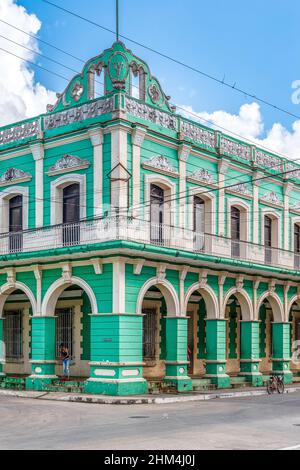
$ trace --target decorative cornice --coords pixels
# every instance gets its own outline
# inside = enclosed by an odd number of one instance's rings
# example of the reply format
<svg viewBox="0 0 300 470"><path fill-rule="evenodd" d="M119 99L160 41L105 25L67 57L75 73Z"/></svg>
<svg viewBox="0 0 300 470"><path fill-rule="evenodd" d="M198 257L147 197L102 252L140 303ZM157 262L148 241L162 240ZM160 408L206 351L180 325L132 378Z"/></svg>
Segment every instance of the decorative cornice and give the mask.
<svg viewBox="0 0 300 470"><path fill-rule="evenodd" d="M187 179L189 182L196 183L203 183L211 185L216 184L217 184L212 175L207 169L201 168L200 168L188 176Z"/></svg>
<svg viewBox="0 0 300 470"><path fill-rule="evenodd" d="M55 114L51 114L44 117L44 129L49 130L54 129L72 124L76 122L83 121L105 114L107 114L113 111L113 98L106 98L108 99L94 101L90 103L85 104L76 108L72 108Z"/></svg>
<svg viewBox="0 0 300 470"><path fill-rule="evenodd" d="M174 177L179 177L179 174L177 170L172 166L167 158L163 156L155 156L148 160L143 163L143 167L147 169L151 168L150 169L170 175Z"/></svg>
<svg viewBox="0 0 300 470"><path fill-rule="evenodd" d="M282 205L276 193L272 191L267 193L261 198L259 199L263 202L268 203L274 205L280 206Z"/></svg>
<svg viewBox="0 0 300 470"><path fill-rule="evenodd" d="M9 168L0 178L0 186L6 186L12 184L30 181L32 178L31 174L24 172L24 171L13 168Z"/></svg>
<svg viewBox="0 0 300 470"><path fill-rule="evenodd" d="M239 184L232 186L226 190L228 191L226 192L231 192L236 194L240 194L246 196L251 196L251 192L250 192L247 184L245 183L239 183Z"/></svg>
<svg viewBox="0 0 300 470"><path fill-rule="evenodd" d="M48 176L53 176L58 174L72 171L76 171L82 169L88 168L90 166L90 162L87 160L79 159L81 158L74 156L70 155L66 155L60 159L51 167L47 173Z"/></svg>

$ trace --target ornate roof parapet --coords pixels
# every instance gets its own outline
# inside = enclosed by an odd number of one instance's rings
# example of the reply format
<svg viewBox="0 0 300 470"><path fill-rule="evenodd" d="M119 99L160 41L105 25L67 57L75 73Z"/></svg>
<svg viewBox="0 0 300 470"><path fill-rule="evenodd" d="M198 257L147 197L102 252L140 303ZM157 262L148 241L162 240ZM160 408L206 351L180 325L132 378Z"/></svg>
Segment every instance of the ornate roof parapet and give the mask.
<svg viewBox="0 0 300 470"><path fill-rule="evenodd" d="M278 206L282 206L282 204L277 194L274 191L266 193L263 197L259 198L262 202Z"/></svg>
<svg viewBox="0 0 300 470"><path fill-rule="evenodd" d="M0 178L0 186L4 186L12 184L20 183L22 182L29 181L32 179L32 175L21 170L13 168L9 168Z"/></svg>
<svg viewBox="0 0 300 470"><path fill-rule="evenodd" d="M284 163L282 159L261 150L257 149L256 152L256 166L265 167L269 169L271 169L278 172L279 173L283 171L284 171Z"/></svg>
<svg viewBox="0 0 300 470"><path fill-rule="evenodd" d="M152 122L152 123L162 127L173 131L178 132L178 120L176 116L162 111L154 108L138 101L130 97L125 96L125 102L126 112L132 115L132 116Z"/></svg>
<svg viewBox="0 0 300 470"><path fill-rule="evenodd" d="M51 167L50 168L48 172L47 171L48 176L53 176L62 173L73 171L75 171L87 168L90 166L90 162L87 160L79 159L81 158L74 156L70 155L66 155L60 159Z"/></svg>
<svg viewBox="0 0 300 470"><path fill-rule="evenodd" d="M23 140L29 138L39 137L41 130L41 123L40 119L35 119L35 120L16 125L6 129L0 130L0 146Z"/></svg>
<svg viewBox="0 0 300 470"><path fill-rule="evenodd" d="M179 177L179 172L172 166L167 158L163 156L155 156L148 160L143 163L143 168L148 169L150 169L156 171L175 177Z"/></svg>
<svg viewBox="0 0 300 470"><path fill-rule="evenodd" d="M222 155L227 154L225 155L235 156L240 158L244 160L251 161L252 159L252 154L251 147L248 145L237 142L228 138L224 136L221 136L220 143L220 154Z"/></svg>
<svg viewBox="0 0 300 470"><path fill-rule="evenodd" d="M200 183L210 185L216 185L217 183L210 172L206 169L202 168L200 168L188 176L187 179L190 182L199 184Z"/></svg>
<svg viewBox="0 0 300 470"><path fill-rule="evenodd" d="M214 131L200 127L195 123L191 123L182 119L181 118L180 125L180 131L184 136L184 137L201 144L213 148L215 147L215 135Z"/></svg>

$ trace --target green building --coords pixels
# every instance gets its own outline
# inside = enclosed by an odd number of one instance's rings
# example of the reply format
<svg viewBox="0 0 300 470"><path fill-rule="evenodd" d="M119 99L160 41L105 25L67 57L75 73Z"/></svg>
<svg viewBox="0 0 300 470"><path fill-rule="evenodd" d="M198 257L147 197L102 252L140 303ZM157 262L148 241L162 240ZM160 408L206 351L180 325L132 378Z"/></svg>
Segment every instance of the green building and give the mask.
<svg viewBox="0 0 300 470"><path fill-rule="evenodd" d="M300 368L296 359L291 360L293 346L300 338L299 280L300 276L300 168L297 164L182 117L170 104L168 97L145 63L118 42L99 56L88 61L80 75L75 76L53 106L49 106L44 115L0 129L0 294L1 386L22 379L28 389L44 390L58 383L61 370L59 347L62 342L68 345L72 357L71 376L83 380L85 392L114 395L144 394L153 383L174 387L179 391L190 391L195 383L223 388L240 382L259 386L271 372L284 375L286 384L298 379Z"/></svg>

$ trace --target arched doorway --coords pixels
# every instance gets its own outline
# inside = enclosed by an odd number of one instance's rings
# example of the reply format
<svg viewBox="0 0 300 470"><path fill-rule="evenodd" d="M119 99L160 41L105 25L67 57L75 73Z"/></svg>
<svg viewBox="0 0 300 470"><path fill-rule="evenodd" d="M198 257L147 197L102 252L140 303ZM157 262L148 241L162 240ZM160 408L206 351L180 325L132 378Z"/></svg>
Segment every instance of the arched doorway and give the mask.
<svg viewBox="0 0 300 470"><path fill-rule="evenodd" d="M31 317L36 311L36 305L34 297L31 291L25 285L23 289L22 283L16 283L14 288L8 285L2 287L3 292L0 296L0 317L2 321L3 358L3 373L7 375L18 376L25 376L31 374Z"/></svg>
<svg viewBox="0 0 300 470"><path fill-rule="evenodd" d="M63 344L68 347L71 358L70 369L70 375L73 377L89 377L90 345L91 326L90 328L91 314L97 313L97 303L93 292L88 284L80 278L70 278L70 282L66 282L61 278L50 287L45 296L42 307L42 312L44 316L55 316L55 332L54 336L55 346L55 359L57 362L55 372L57 376L62 376L62 367L60 353L60 345Z"/></svg>
<svg viewBox="0 0 300 470"><path fill-rule="evenodd" d="M236 296L232 295L228 300L226 306L225 312L226 326L226 347L227 369L227 373L230 375L238 375L240 371L240 343L241 337L240 324L242 316L241 307L239 302Z"/></svg>

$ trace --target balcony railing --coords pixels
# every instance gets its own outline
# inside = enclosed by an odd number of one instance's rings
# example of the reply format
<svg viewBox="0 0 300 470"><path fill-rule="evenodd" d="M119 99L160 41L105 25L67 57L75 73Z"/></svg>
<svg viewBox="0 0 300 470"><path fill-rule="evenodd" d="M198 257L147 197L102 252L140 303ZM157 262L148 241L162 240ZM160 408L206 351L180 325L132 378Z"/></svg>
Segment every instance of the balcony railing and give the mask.
<svg viewBox="0 0 300 470"><path fill-rule="evenodd" d="M291 269L300 269L300 254L285 250L267 247L247 242L235 240L210 234L198 233L190 230L163 224L155 224L139 219L122 216L82 221L74 224L60 225L0 235L0 255L18 254L41 251L48 251L59 248L83 245L91 245L114 240L124 240L164 247L185 251L210 255L215 257L233 259L259 264Z"/></svg>

